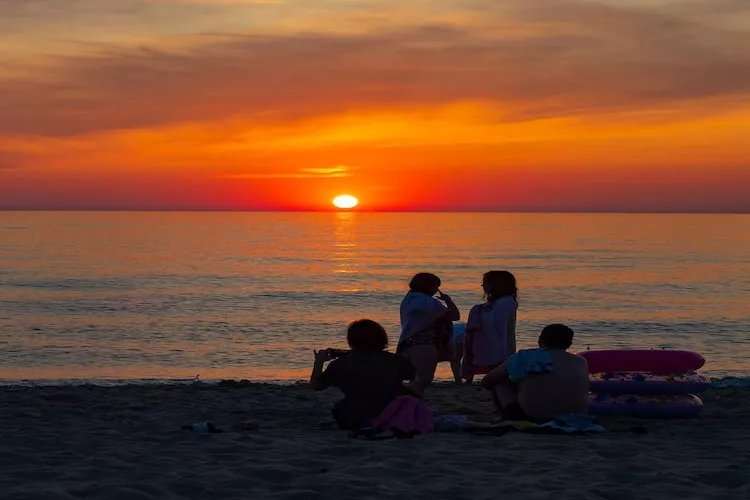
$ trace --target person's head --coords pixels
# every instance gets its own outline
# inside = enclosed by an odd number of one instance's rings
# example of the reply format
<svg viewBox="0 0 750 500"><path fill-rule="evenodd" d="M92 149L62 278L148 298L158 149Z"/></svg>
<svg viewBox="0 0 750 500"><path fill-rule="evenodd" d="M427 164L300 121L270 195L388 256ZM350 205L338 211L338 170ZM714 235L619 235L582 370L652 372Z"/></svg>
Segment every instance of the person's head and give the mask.
<svg viewBox="0 0 750 500"><path fill-rule="evenodd" d="M540 348L548 348L566 350L572 345L574 335L574 331L568 326L561 324L550 324L543 329L538 340L538 344Z"/></svg>
<svg viewBox="0 0 750 500"><path fill-rule="evenodd" d="M385 329L378 323L372 320L366 319L361 319L350 324L347 330L347 341L352 350L373 351L380 351L385 350L388 346L388 338Z"/></svg>
<svg viewBox="0 0 750 500"><path fill-rule="evenodd" d="M485 293L485 299L490 303L503 297L510 296L517 300L517 286L516 279L513 274L507 271L492 270L484 274L483 279L482 286Z"/></svg>
<svg viewBox="0 0 750 500"><path fill-rule="evenodd" d="M416 292L424 293L431 296L437 293L441 285L441 281L439 277L430 273L417 273L411 280L409 286L410 290Z"/></svg>

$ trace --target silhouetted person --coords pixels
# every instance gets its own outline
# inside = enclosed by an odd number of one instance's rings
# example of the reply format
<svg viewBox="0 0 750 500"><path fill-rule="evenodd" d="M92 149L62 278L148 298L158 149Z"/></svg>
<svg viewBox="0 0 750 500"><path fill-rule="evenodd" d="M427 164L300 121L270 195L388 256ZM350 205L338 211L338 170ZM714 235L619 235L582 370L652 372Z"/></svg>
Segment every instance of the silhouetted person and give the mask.
<svg viewBox="0 0 750 500"><path fill-rule="evenodd" d="M470 311L467 322L462 374L471 383L475 374L485 374L501 364L511 355L516 352L516 314L518 306L517 299L518 290L515 276L507 271L489 271L483 275L482 286L486 303L475 305Z"/></svg>
<svg viewBox="0 0 750 500"><path fill-rule="evenodd" d="M388 345L387 333L381 325L374 321L363 319L350 324L347 331L347 340L351 351L333 360L323 372L324 362L331 360L336 352L330 349L315 352L315 361L310 380L311 387L315 390L322 390L332 387L338 387L346 396L334 405L331 413L341 429L356 430L369 425L370 421L378 416L392 400L401 395L414 395L411 391L403 385L403 381L413 379L415 374L414 368L406 357L384 351Z"/></svg>
<svg viewBox="0 0 750 500"><path fill-rule="evenodd" d="M588 414L589 375L587 363L584 358L567 352L573 341L574 333L572 329L562 324L552 324L543 329L538 340L539 348L521 351L509 357L507 361L484 377L481 385L492 392L495 403L506 420L516 420L547 421L561 414Z"/></svg>
<svg viewBox="0 0 750 500"><path fill-rule="evenodd" d="M439 350L452 342L453 322L460 319L460 313L452 299L440 291L441 279L435 275L428 273L418 273L412 279L409 285L410 289L400 304L400 314L402 330L397 351L404 354L410 359L416 370L414 389L421 394L432 381L439 359ZM445 305L439 301L445 301Z"/></svg>

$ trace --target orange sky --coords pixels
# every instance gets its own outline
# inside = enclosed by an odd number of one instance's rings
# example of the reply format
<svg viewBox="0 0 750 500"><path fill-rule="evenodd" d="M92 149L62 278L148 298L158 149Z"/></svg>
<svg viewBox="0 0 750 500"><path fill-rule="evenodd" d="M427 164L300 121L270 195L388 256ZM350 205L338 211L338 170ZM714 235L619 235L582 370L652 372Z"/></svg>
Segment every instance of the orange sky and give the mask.
<svg viewBox="0 0 750 500"><path fill-rule="evenodd" d="M359 196L363 210L717 211L750 212L750 3L743 0L516 0L99 0L0 1L0 208L125 209L328 209L333 195L346 192Z"/></svg>

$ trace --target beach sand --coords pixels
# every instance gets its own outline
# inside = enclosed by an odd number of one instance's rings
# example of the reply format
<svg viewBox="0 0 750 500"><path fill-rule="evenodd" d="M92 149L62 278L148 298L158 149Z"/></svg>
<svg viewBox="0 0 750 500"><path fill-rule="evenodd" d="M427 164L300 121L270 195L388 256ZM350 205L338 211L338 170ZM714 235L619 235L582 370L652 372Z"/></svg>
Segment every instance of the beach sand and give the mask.
<svg viewBox="0 0 750 500"><path fill-rule="evenodd" d="M428 435L406 440L366 441L349 438L345 432L326 428L330 406L341 396L335 391L314 394L304 385L252 384L243 388L170 386L0 388L0 496L1 500L64 499L250 499L381 498L484 499L750 499L750 389L716 389L705 394L706 410L700 418L675 420L602 419L609 431L601 435L557 436L511 433L500 436L482 436L459 433ZM491 408L487 395L477 388L440 385L429 388L428 401L438 411L454 413L484 413ZM207 420L222 428L247 419L257 422L260 429L239 433L200 435L181 429L182 425ZM647 433L632 432L635 426L644 426Z"/></svg>

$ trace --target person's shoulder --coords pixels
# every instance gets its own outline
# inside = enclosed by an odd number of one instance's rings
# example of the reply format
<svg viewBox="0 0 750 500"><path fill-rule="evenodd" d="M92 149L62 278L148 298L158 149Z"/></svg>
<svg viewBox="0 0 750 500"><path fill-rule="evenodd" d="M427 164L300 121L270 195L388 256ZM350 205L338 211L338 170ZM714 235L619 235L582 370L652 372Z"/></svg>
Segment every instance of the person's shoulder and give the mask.
<svg viewBox="0 0 750 500"><path fill-rule="evenodd" d="M504 307L511 307L515 309L516 305L516 299L509 295L499 298L496 302L496 304L501 306Z"/></svg>
<svg viewBox="0 0 750 500"><path fill-rule="evenodd" d="M587 360L583 357L574 352L566 351L560 351L559 355L568 361L572 365L570 366L575 366L583 368L588 369L588 365Z"/></svg>
<svg viewBox="0 0 750 500"><path fill-rule="evenodd" d="M514 298L510 296L506 296L495 300L492 304L492 311L497 314L497 313L504 314L514 313L516 310L516 302Z"/></svg>
<svg viewBox="0 0 750 500"><path fill-rule="evenodd" d="M409 304L413 299L413 293L411 292L407 292L402 299L401 304L402 308Z"/></svg>
<svg viewBox="0 0 750 500"><path fill-rule="evenodd" d="M482 311L486 306L486 304L482 303L484 304L477 304L471 307L469 314L480 314Z"/></svg>
<svg viewBox="0 0 750 500"><path fill-rule="evenodd" d="M437 305L443 306L438 300L433 297L423 293L417 292L409 292L402 301L402 305L405 305L410 308L419 309L428 309Z"/></svg>
<svg viewBox="0 0 750 500"><path fill-rule="evenodd" d="M421 301L424 294L419 293L411 291L410 291L405 294L405 295L402 300L402 305L407 304L411 304L416 303Z"/></svg>
<svg viewBox="0 0 750 500"><path fill-rule="evenodd" d="M586 359L581 356L576 356L581 360L581 364L586 370L588 373L588 363Z"/></svg>

